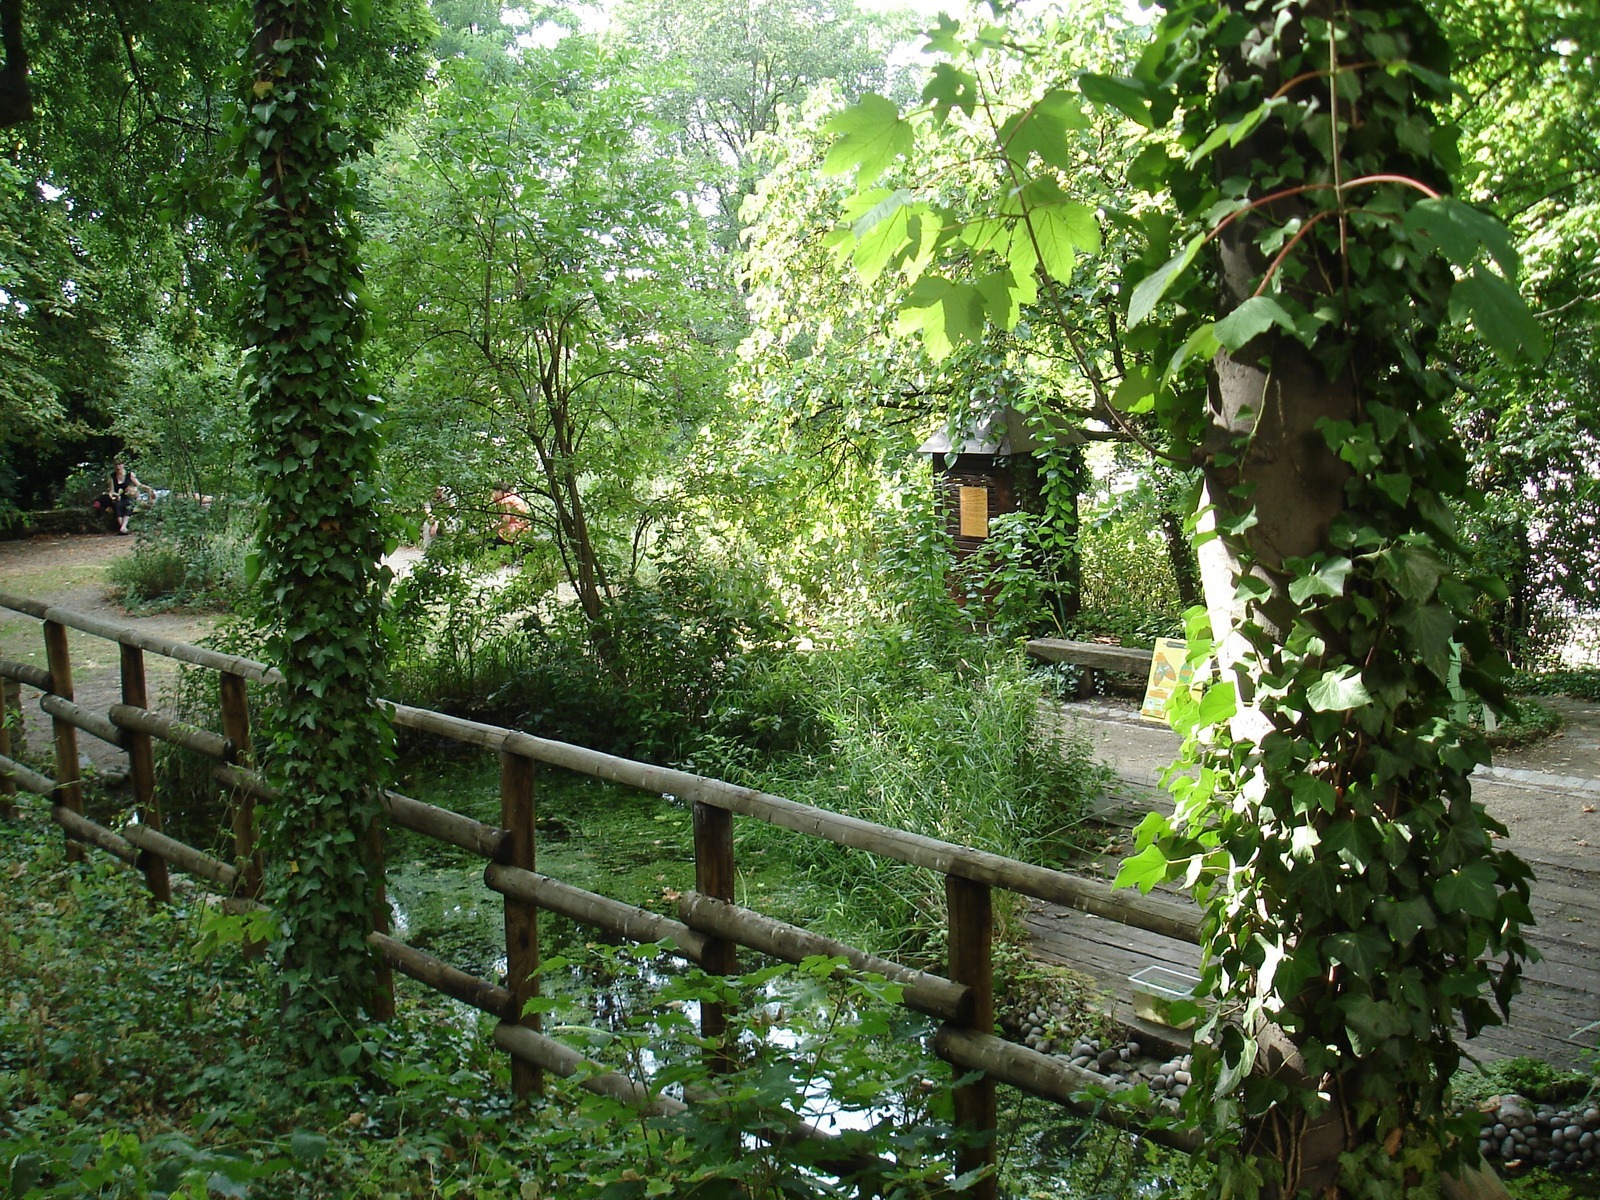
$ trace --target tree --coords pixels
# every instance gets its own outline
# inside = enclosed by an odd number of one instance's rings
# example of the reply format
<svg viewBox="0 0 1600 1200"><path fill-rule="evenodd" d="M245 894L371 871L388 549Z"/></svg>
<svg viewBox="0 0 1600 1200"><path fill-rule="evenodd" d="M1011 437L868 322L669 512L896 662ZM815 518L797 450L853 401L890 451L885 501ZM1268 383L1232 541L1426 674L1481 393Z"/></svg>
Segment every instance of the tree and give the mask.
<svg viewBox="0 0 1600 1200"><path fill-rule="evenodd" d="M620 36L659 71L658 78L674 83L657 91L658 113L702 171L698 183L715 200L720 216L721 243L728 251L736 246L741 202L753 189L756 176L752 147L757 136L774 130L784 107L798 107L812 89L831 82L850 99L886 81L885 57L896 30L892 22L862 14L851 0L786 0L778 5L746 0L630 0L617 11Z"/></svg>
<svg viewBox="0 0 1600 1200"><path fill-rule="evenodd" d="M261 599L271 623L270 659L285 676L273 709L271 762L280 795L262 816L270 902L279 914L289 1034L318 1067L339 1068L334 1051L349 1039L355 1014L386 1015L386 1004L364 936L383 911L381 801L393 737L376 703L382 660L380 617L385 574L377 472L378 406L360 370L366 315L356 291L360 275L353 229L350 157L357 145L339 123L339 95L326 53L348 15L336 1L256 0L240 155L245 181L238 232L249 253L249 285L241 324L261 494Z"/></svg>
<svg viewBox="0 0 1600 1200"><path fill-rule="evenodd" d="M434 460L417 468L427 483L468 481L479 498L503 482L530 502L542 537L524 548L553 555L591 625L601 636L614 577L632 570L653 529L682 504L702 461L701 430L721 392L717 352L722 282L705 248L680 166L656 146L638 87L595 42L570 36L549 51L527 51L511 77L492 85L472 62L452 64L428 108L382 158L372 188L382 199L372 227L383 244L374 273L378 301L390 315L386 353L418 454Z"/></svg>
<svg viewBox="0 0 1600 1200"><path fill-rule="evenodd" d="M1128 274L1125 348L1141 358L1114 396L1118 407L1155 418L1171 453L1191 456L1205 474L1201 535L1207 614L1191 630L1192 654L1217 660L1217 677L1197 705L1177 706L1196 774L1176 778L1176 814L1151 816L1118 879L1148 887L1165 878L1188 879L1204 900L1204 986L1221 1001L1201 1030L1193 1117L1205 1121L1228 1189L1356 1197L1435 1193L1440 1177L1472 1165L1476 1126L1451 1115L1446 1092L1461 1055L1458 1037L1496 1021L1514 994L1526 948L1527 868L1489 839L1499 828L1472 799L1468 775L1488 750L1466 721L1465 694L1497 695L1498 658L1473 605L1492 580L1456 578L1449 563L1464 556L1448 499L1463 494L1467 461L1443 409L1451 386L1436 354L1440 327L1459 315L1506 358L1537 351L1538 332L1512 286L1517 257L1502 226L1445 193L1455 161L1453 135L1436 114L1449 97L1444 40L1420 6L1263 5L1243 1L1173 7L1130 74L1082 76L1082 95L1153 131L1182 114L1175 147L1160 137L1131 162L1130 178L1176 209L1135 215L1147 251ZM1032 260L1015 270L944 284L942 334L965 330L1034 288ZM915 129L897 113L864 106L840 126L842 161L864 163L867 178L915 145ZM1042 121L1040 104L999 138L1024 161L1059 153L1061 124ZM1049 194L1023 192L995 237L1038 239L1050 227ZM971 104L977 73L952 63L927 88L935 110ZM1072 258L1039 256L1038 268L1059 282ZM1003 35L979 28L964 45L1003 44Z"/></svg>
<svg viewBox="0 0 1600 1200"><path fill-rule="evenodd" d="M1559 651L1573 610L1600 611L1600 385L1594 336L1600 311L1600 275L1594 266L1600 245L1600 145L1594 136L1592 115L1600 88L1600 60L1584 50L1591 33L1586 13L1566 4L1534 2L1502 7L1458 0L1439 9L1461 65L1455 76L1464 90L1457 107L1463 130L1463 193L1501 216L1518 240L1531 296L1553 350L1548 361L1535 367L1504 363L1482 348L1464 344L1454 355L1462 375L1458 422L1465 426L1474 487L1485 503L1466 512L1471 546L1508 583L1509 595L1493 612L1497 638L1522 666L1548 665Z"/></svg>

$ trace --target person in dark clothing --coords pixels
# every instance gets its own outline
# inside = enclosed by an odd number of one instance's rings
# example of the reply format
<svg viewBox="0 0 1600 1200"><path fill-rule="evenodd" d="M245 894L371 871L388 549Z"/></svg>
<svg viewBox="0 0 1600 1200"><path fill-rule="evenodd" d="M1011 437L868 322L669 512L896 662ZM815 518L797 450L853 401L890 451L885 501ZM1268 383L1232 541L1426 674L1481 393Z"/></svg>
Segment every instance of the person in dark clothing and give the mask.
<svg viewBox="0 0 1600 1200"><path fill-rule="evenodd" d="M118 523L118 534L125 535L129 533L128 524L137 495L141 493L154 500L155 491L139 482L120 459L114 463L107 494Z"/></svg>

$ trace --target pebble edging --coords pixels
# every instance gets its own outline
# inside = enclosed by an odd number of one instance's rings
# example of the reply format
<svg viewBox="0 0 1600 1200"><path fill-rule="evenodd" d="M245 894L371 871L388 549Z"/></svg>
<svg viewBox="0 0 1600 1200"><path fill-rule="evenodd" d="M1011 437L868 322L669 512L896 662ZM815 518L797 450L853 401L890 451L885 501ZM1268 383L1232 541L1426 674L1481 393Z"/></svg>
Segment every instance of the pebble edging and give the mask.
<svg viewBox="0 0 1600 1200"><path fill-rule="evenodd" d="M1534 1165L1556 1171L1590 1170L1600 1163L1600 1102L1586 1101L1569 1108L1533 1103L1518 1095L1511 1094L1491 1099L1484 1108L1484 1122L1479 1145L1484 1159L1501 1161L1509 1170Z"/></svg>

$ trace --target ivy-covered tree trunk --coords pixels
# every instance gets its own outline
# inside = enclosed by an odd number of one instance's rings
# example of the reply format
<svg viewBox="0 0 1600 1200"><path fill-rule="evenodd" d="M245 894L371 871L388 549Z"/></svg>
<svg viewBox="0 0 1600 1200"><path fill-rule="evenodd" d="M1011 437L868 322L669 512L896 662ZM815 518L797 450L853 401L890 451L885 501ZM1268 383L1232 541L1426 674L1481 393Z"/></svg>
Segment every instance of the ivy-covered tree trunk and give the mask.
<svg viewBox="0 0 1600 1200"><path fill-rule="evenodd" d="M1201 572L1220 676L1190 719L1189 754L1206 770L1182 782L1168 862L1192 868L1204 899L1205 981L1222 1002L1197 1053L1218 1136L1241 1131L1223 1177L1246 1191L1355 1198L1436 1195L1441 1179L1469 1170L1475 1155L1475 1114L1452 1116L1447 1095L1463 1036L1500 1020L1526 955L1527 868L1490 838L1502 830L1472 798L1468 775L1488 754L1451 682L1453 665L1464 653L1468 681L1493 693L1494 652L1474 608L1489 582L1460 580L1452 505L1465 497L1465 459L1441 407L1450 390L1434 352L1460 268L1480 279L1497 240L1466 207L1444 201L1454 141L1433 113L1447 101L1447 50L1421 4L1262 3L1230 0L1195 30L1193 70L1212 71L1211 102L1187 108L1185 141L1206 146L1172 182L1175 192L1228 214L1209 234L1217 343L1197 432L1204 475Z"/></svg>
<svg viewBox="0 0 1600 1200"><path fill-rule="evenodd" d="M262 497L260 537L260 592L272 627L271 657L286 677L268 717L274 782L282 794L262 818L270 904L280 917L290 1035L318 1062L351 1034L351 1017L386 1014L387 1001L364 937L386 915L378 821L393 739L374 702L381 658L380 611L384 578L377 472L377 401L368 395L359 362L366 319L357 292L359 271L350 219L350 142L340 128L326 57L345 13L336 0L256 0L243 142L247 190L240 226L251 257L243 329Z"/></svg>

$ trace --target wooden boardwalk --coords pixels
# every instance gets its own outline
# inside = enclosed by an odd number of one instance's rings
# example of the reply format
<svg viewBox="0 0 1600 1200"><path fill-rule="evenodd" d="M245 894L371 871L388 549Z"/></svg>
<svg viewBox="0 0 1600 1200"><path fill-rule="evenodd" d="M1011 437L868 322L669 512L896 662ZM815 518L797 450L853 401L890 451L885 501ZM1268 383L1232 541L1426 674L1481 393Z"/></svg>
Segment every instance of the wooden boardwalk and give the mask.
<svg viewBox="0 0 1600 1200"><path fill-rule="evenodd" d="M1487 1030L1465 1045L1469 1054L1483 1061L1526 1055L1563 1068L1588 1068L1584 1057L1600 1045L1600 864L1590 859L1522 848L1518 851L1534 870L1531 905L1537 924L1527 935L1542 957L1528 967L1508 1025ZM1133 1018L1128 975L1157 962L1192 969L1198 961L1198 947L1066 908L1035 902L1022 916L1035 958L1095 978L1111 999L1113 1014L1153 1038L1161 1033ZM1157 799L1141 787L1123 790L1124 805L1106 814L1109 822L1131 826ZM1084 874L1114 874L1118 859L1107 858L1100 872L1085 864Z"/></svg>

